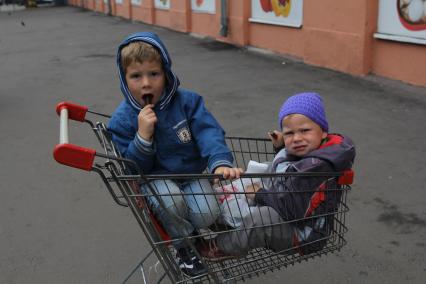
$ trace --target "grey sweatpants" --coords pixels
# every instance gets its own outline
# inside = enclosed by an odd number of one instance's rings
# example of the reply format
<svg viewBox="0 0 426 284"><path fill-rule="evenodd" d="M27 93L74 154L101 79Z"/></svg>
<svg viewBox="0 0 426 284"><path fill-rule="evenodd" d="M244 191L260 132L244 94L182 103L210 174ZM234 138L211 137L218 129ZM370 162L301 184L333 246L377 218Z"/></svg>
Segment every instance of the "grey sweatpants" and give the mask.
<svg viewBox="0 0 426 284"><path fill-rule="evenodd" d="M279 224L283 222L283 220L275 210L270 207L264 206L255 208L250 215L243 218L243 226L241 226L239 231L228 232L220 235L216 238L217 245L221 250L227 254L238 256L247 254L252 249L261 247L271 249L276 252L278 252L290 248L292 245L292 238L294 230L292 225L286 224Z"/></svg>

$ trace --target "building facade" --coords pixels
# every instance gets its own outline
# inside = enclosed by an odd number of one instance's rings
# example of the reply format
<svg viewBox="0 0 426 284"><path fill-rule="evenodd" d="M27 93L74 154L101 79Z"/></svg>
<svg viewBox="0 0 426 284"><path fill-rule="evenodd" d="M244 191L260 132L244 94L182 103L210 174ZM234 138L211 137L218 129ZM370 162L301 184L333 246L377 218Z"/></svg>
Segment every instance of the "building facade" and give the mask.
<svg viewBox="0 0 426 284"><path fill-rule="evenodd" d="M182 32L191 33L244 47L256 47L299 59L308 64L327 68L359 76L373 74L419 86L426 86L426 0L360 0L356 1L314 0L68 0L68 4L132 20L160 26Z"/></svg>

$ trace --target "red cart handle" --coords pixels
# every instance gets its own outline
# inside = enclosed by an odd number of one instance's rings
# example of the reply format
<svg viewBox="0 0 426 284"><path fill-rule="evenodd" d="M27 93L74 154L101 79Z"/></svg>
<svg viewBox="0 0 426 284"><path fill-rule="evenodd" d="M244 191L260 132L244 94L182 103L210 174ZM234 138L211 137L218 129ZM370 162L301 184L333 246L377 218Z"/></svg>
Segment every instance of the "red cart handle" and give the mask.
<svg viewBox="0 0 426 284"><path fill-rule="evenodd" d="M89 171L92 169L93 164L96 153L95 150L74 145L69 143L68 134L68 119L70 119L82 122L85 120L85 116L88 108L86 107L67 102L61 102L56 107L56 111L60 117L60 131L59 144L56 145L53 152L53 156L57 162L65 165Z"/></svg>

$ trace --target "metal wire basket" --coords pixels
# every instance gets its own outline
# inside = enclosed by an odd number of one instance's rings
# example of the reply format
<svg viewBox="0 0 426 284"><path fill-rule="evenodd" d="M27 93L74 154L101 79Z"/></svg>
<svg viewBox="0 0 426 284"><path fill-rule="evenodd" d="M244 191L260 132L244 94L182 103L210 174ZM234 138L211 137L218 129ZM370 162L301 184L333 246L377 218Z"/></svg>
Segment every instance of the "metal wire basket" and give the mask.
<svg viewBox="0 0 426 284"><path fill-rule="evenodd" d="M204 173L200 174L146 175L137 171L137 165L132 161L121 157L104 123L95 123L85 118L89 108L69 103L59 103L56 112L61 116L60 143L55 147L54 157L60 163L77 168L98 173L113 199L118 205L130 208L151 247L148 252L124 280L126 282L136 277L140 277L144 283L166 281L166 277L173 283L211 282L215 283L243 281L250 278L339 250L346 244L345 236L347 229L345 223L348 210L347 196L353 177L353 171L325 173L244 174L241 179L234 181L224 180L216 175ZM272 222L256 222L256 228L246 226L247 223L243 221L238 225L226 222L220 217L208 227L188 237L172 238L157 219L147 202L148 198L156 198L162 206L162 199L167 193L159 194L154 185L171 180L176 182L190 180L209 185L213 188L209 193L215 195L220 209L220 216L227 214L233 220L250 220L259 208L255 206L243 207L237 202L231 205L231 201L248 200L245 191L235 189L257 184L263 187L277 179L283 181L290 180L296 176L306 179L321 180L321 185L315 189L305 188L292 192L295 198L306 196L320 195L322 199L322 209L317 212L300 217ZM219 260L204 257L197 252L197 243L207 243L213 239L232 234L241 235L258 232L270 227L291 226L295 228L314 227L319 224L323 230L321 236L302 243L294 241L291 246L278 250L266 243L264 246L251 248L243 254ZM244 169L250 160L261 162L271 161L275 154L272 144L266 139L235 137L226 137L226 141L234 156L235 165ZM207 268L207 272L197 276L190 276L182 272L176 260L176 251L171 243L182 240L192 247ZM68 119L89 123L102 147L100 151L77 146L68 142ZM262 211L266 218L272 208ZM175 227L179 227L179 222L174 222ZM140 187L145 187L147 191L141 191ZM222 191L227 188L231 191Z"/></svg>

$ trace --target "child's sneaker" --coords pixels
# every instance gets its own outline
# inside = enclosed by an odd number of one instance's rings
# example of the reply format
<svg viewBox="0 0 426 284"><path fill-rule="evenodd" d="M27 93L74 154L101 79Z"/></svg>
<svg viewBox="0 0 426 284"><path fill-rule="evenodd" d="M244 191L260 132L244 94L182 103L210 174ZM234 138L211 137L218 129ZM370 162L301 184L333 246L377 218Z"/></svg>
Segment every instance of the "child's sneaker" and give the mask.
<svg viewBox="0 0 426 284"><path fill-rule="evenodd" d="M187 247L183 248L178 249L176 257L178 258L178 263L181 270L181 271L187 275L192 277L207 273L207 269L191 248Z"/></svg>

